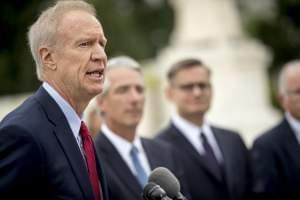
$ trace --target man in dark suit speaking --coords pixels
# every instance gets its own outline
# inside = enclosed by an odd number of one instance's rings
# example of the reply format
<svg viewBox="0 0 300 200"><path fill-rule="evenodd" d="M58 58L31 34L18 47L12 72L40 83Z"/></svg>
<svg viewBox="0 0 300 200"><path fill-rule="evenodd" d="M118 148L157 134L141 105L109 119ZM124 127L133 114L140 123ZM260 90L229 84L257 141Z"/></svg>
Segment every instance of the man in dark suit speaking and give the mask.
<svg viewBox="0 0 300 200"><path fill-rule="evenodd" d="M145 98L144 89L144 82L142 73L138 63L134 60L128 57L121 56L110 59L107 66L107 76L104 86L103 93L97 97L101 113L102 113L104 122L101 128L101 133L96 136L95 143L97 151L103 162L108 184L108 188L110 200L118 200L122 199L133 200L140 200L143 188L148 181L148 177L152 169L160 166L167 167L183 182L182 177L182 173L175 163L170 146L167 144L140 137L137 132L137 127L141 119L143 114Z"/></svg>
<svg viewBox="0 0 300 200"><path fill-rule="evenodd" d="M281 106L285 112L282 121L263 134L258 137L254 142L251 153L252 157L254 173L254 185L253 190L255 199L260 200L275 200L300 199L300 134L300 60L295 60L284 65L280 73L279 80L279 95Z"/></svg>
<svg viewBox="0 0 300 200"><path fill-rule="evenodd" d="M94 7L83 1L59 1L53 6L44 11L30 29L28 34L31 51L36 64L37 78L43 82L41 87L19 107L7 115L0 124L0 200L24 199L55 200L59 199L66 200L107 200L105 188L106 184L87 129L81 118L82 113L91 99L102 91L105 69L107 60L105 49L106 39L101 24L97 19Z"/></svg>
<svg viewBox="0 0 300 200"><path fill-rule="evenodd" d="M176 105L176 111L172 116L171 124L166 128L157 136L159 140L166 141L177 149L177 160L183 164L184 174L187 179L189 190L192 196L191 200L245 200L248 196L248 190L250 190L250 170L248 164L248 152L239 134L213 126L205 120L205 114L209 108L212 96L212 87L210 79L211 73L209 69L200 61L196 59L184 59L172 65L168 73L168 86L166 91L167 97Z"/></svg>

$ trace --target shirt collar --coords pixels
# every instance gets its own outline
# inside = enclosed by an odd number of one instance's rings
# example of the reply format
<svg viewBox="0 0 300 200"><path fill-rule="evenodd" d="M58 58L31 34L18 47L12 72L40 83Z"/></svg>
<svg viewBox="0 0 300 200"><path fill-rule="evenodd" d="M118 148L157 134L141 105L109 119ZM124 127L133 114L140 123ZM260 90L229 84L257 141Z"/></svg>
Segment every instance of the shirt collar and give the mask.
<svg viewBox="0 0 300 200"><path fill-rule="evenodd" d="M136 134L134 139L132 143L115 133L104 123L101 127L101 129L105 136L107 136L109 140L110 140L121 155L129 155L132 145L135 145L139 152L143 152L142 142L141 141L140 137Z"/></svg>
<svg viewBox="0 0 300 200"><path fill-rule="evenodd" d="M292 116L289 112L286 112L285 115L286 118L294 133L296 137L299 144L300 144L300 121L299 121Z"/></svg>
<svg viewBox="0 0 300 200"><path fill-rule="evenodd" d="M213 138L214 138L213 133L211 129L210 125L205 119L202 126L201 127L194 124L190 122L182 117L177 113L174 113L171 118L171 119L173 123L187 139L195 145L199 146L201 144L197 144L199 140L200 136L200 135L201 130L210 141L212 137Z"/></svg>
<svg viewBox="0 0 300 200"><path fill-rule="evenodd" d="M223 162L223 159L222 154L219 148L215 137L213 133L213 131L209 123L205 120L204 121L202 127L194 125L194 124L188 121L182 117L177 113L174 113L174 115L172 115L172 121L173 123L179 130L188 140L200 154L204 154L204 148L201 142L200 141L200 132L204 133L209 143L212 147L215 154L219 162Z"/></svg>
<svg viewBox="0 0 300 200"><path fill-rule="evenodd" d="M79 135L79 132L81 124L81 119L75 111L67 101L50 85L46 82L43 82L43 87L55 101L58 105L64 114L73 133L73 134L75 137L77 139Z"/></svg>
<svg viewBox="0 0 300 200"><path fill-rule="evenodd" d="M198 138L201 130L202 130L207 137L209 133L210 135L212 131L211 130L210 125L205 119L204 121L202 125L203 126L198 126L190 122L182 117L177 113L174 113L171 118L171 119L174 124L180 131L186 135L190 135L192 134L197 136Z"/></svg>
<svg viewBox="0 0 300 200"><path fill-rule="evenodd" d="M195 140L194 139L200 140L199 139L199 135L201 128L200 126L197 126L192 123L188 121L182 117L177 113L174 113L171 118L171 119L173 123L184 135L185 136L189 139Z"/></svg>

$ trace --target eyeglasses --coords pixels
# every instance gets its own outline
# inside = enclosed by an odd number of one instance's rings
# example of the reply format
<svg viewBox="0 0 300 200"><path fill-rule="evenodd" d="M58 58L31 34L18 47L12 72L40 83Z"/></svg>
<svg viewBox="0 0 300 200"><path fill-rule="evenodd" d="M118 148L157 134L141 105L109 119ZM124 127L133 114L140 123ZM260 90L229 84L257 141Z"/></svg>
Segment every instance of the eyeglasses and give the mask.
<svg viewBox="0 0 300 200"><path fill-rule="evenodd" d="M177 85L177 89L178 88L183 91L188 92L192 92L194 89L195 88L199 89L203 91L206 91L211 88L211 85L208 83L198 82L200 83L193 83L181 84Z"/></svg>

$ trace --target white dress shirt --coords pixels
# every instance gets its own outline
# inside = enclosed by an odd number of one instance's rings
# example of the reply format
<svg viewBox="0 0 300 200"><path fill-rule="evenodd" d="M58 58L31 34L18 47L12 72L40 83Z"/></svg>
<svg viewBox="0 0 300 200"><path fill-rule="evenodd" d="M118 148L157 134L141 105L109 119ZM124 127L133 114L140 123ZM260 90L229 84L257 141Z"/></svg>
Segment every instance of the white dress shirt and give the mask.
<svg viewBox="0 0 300 200"><path fill-rule="evenodd" d="M108 126L104 123L101 127L103 134L107 137L117 150L120 155L132 172L134 174L136 174L136 171L130 155L130 151L133 144L138 150L138 157L141 162L141 164L145 171L148 177L150 175L151 169L146 155L142 145L140 137L136 135L132 143L131 143L127 140L121 137L115 133L110 130Z"/></svg>
<svg viewBox="0 0 300 200"><path fill-rule="evenodd" d="M294 133L296 137L299 144L300 144L300 121L299 121L293 117L290 113L286 112L285 115L286 118Z"/></svg>
<svg viewBox="0 0 300 200"><path fill-rule="evenodd" d="M171 118L172 123L174 124L176 128L180 130L180 131L187 139L197 151L200 155L204 155L205 154L205 150L202 144L200 134L202 131L206 137L208 142L212 148L213 151L219 163L223 163L223 159L222 154L218 145L216 139L210 126L208 122L204 120L202 127L196 125L190 122L183 118L178 114L174 113Z"/></svg>

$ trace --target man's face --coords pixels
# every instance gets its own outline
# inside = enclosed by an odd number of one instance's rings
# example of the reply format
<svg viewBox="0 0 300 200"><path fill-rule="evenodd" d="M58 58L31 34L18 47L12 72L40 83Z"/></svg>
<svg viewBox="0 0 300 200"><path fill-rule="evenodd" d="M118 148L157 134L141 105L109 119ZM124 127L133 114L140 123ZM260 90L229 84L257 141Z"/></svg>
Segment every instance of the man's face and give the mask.
<svg viewBox="0 0 300 200"><path fill-rule="evenodd" d="M285 111L289 112L291 115L300 121L300 74L300 67L296 68L294 68L287 71L286 85L286 93L283 95L281 95L281 104Z"/></svg>
<svg viewBox="0 0 300 200"><path fill-rule="evenodd" d="M123 68L121 69L115 69L108 72L107 76L111 84L108 93L101 99L100 104L101 109L105 114L106 123L113 129L113 127L127 127L136 128L142 117L145 99L144 92L144 85L142 75L138 72L132 69L127 69Z"/></svg>
<svg viewBox="0 0 300 200"><path fill-rule="evenodd" d="M71 99L88 99L100 93L102 90L104 78L104 72L107 60L106 54L104 50L106 41L102 27L98 20L93 16L86 12L80 11L70 11L63 16L58 28L54 50L52 55L56 68L55 73L52 73L52 79L54 80L54 84L62 95Z"/></svg>
<svg viewBox="0 0 300 200"><path fill-rule="evenodd" d="M179 114L184 117L195 116L203 116L204 114L209 108L212 96L212 92L211 88L209 75L207 70L196 65L195 67L179 70L171 82L169 87L167 90L167 96L175 105Z"/></svg>

